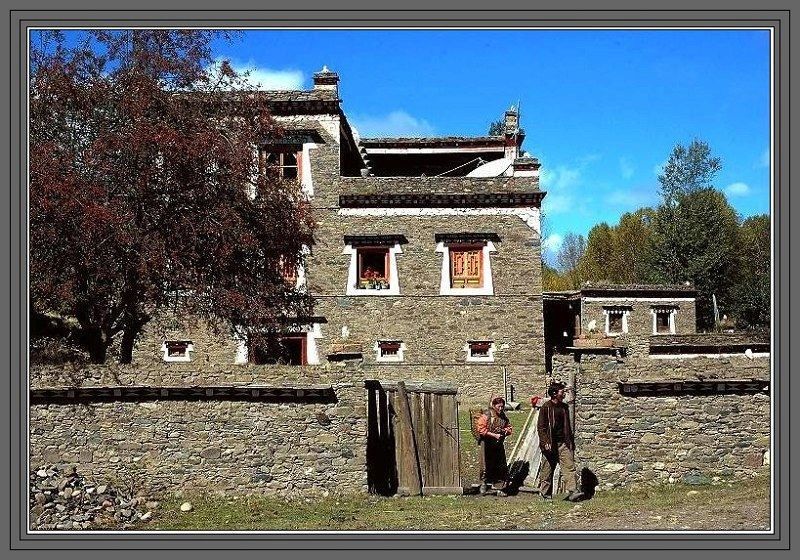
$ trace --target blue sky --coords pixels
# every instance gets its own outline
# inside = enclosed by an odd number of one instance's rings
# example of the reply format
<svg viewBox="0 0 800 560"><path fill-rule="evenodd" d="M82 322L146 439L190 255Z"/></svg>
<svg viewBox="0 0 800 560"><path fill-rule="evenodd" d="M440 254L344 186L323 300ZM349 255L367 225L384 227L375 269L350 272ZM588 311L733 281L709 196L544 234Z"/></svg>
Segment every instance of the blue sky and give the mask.
<svg viewBox="0 0 800 560"><path fill-rule="evenodd" d="M521 123L527 134L523 148L542 161L542 188L549 192L543 202L545 243L553 252L567 231L585 235L598 222L616 223L622 213L658 203L657 173L676 143L686 144L696 137L706 141L723 163L715 183L743 217L769 212L769 141L770 125L769 86L769 32L764 30L334 30L266 30L245 32L232 43L215 42L215 52L239 69L253 68L252 77L268 89L311 88L311 75L325 65L339 73L344 110L362 136L483 135L510 105L520 103Z"/></svg>
<svg viewBox="0 0 800 560"><path fill-rule="evenodd" d="M696 137L705 140L724 164L715 184L743 217L769 212L769 35L767 31L699 30L496 30L264 31L247 32L232 44L218 43L219 56L230 58L237 68L255 68L253 78L278 87L311 87L311 75L325 65L340 74L344 110L363 136L420 135L480 135L512 104L520 103L522 126L528 134L523 147L542 162L542 188L549 192L543 203L547 244L552 251L566 232L585 234L598 222L616 223L622 213L658 203L657 174L676 142L686 144Z"/></svg>

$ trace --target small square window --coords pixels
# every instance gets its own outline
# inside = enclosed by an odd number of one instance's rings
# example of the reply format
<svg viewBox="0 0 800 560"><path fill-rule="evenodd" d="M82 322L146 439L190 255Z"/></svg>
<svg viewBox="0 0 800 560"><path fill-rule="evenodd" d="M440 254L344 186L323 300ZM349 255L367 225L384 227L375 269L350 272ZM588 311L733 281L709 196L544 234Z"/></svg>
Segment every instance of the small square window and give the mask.
<svg viewBox="0 0 800 560"><path fill-rule="evenodd" d="M675 314L677 310L675 307L656 307L652 309L654 318L653 329L653 334L674 334L675 330Z"/></svg>
<svg viewBox="0 0 800 560"><path fill-rule="evenodd" d="M612 307L604 307L603 310L605 317L605 331L606 335L611 335L628 334L628 318L631 308L623 306L614 306Z"/></svg>
<svg viewBox="0 0 800 560"><path fill-rule="evenodd" d="M378 341L376 345L377 351L376 360L380 362L403 362L405 346L401 341Z"/></svg>
<svg viewBox="0 0 800 560"><path fill-rule="evenodd" d="M177 362L182 361L187 362L191 360L190 352L194 351L193 343L190 341L164 341L162 348L164 361L173 361Z"/></svg>
<svg viewBox="0 0 800 560"><path fill-rule="evenodd" d="M479 288L483 287L483 246L449 246L450 264L450 272L451 288Z"/></svg>
<svg viewBox="0 0 800 560"><path fill-rule="evenodd" d="M357 251L358 274L357 287L361 289L388 289L390 286L389 267L389 248L358 248Z"/></svg>
<svg viewBox="0 0 800 560"><path fill-rule="evenodd" d="M494 361L494 354L495 346L493 341L468 341L467 346L467 361Z"/></svg>

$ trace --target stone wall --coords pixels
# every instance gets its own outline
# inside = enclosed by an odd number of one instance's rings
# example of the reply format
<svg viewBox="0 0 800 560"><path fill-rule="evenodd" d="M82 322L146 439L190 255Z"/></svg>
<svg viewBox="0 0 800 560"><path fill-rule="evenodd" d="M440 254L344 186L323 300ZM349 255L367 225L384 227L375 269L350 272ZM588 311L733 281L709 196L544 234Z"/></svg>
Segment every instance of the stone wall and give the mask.
<svg viewBox="0 0 800 560"><path fill-rule="evenodd" d="M252 383L281 386L330 383L335 389L336 403L321 403L202 400L145 400L138 402L95 402L68 404L35 404L30 407L30 466L35 469L44 464L75 466L85 477L122 482L148 490L169 492L198 490L244 494L255 493L287 496L341 494L366 491L366 442L367 438L366 395L362 375L345 366L314 374L303 368L249 366L230 371L198 371L189 364L168 364L173 367L145 370L129 367L93 367L65 373L57 368L36 368L31 373L31 387L63 386L67 380L84 379L83 386L118 384L191 386L224 383Z"/></svg>
<svg viewBox="0 0 800 560"><path fill-rule="evenodd" d="M476 194L506 192L527 193L539 188L539 177L519 177L474 178L470 177L391 177L341 178L340 182L341 194L355 195L380 194L432 194L463 193Z"/></svg>
<svg viewBox="0 0 800 560"><path fill-rule="evenodd" d="M629 397L619 393L618 382L698 380L702 379L756 379L768 381L770 377L769 358L748 359L743 356L724 358L694 358L665 360L625 358L584 353L577 362L572 355L554 355L554 372L559 379L568 379L571 371L576 375L575 413L577 461L596 473L602 485L622 485L647 483L711 481L715 476L740 478L750 475L768 463L770 446L770 394L733 394Z"/></svg>

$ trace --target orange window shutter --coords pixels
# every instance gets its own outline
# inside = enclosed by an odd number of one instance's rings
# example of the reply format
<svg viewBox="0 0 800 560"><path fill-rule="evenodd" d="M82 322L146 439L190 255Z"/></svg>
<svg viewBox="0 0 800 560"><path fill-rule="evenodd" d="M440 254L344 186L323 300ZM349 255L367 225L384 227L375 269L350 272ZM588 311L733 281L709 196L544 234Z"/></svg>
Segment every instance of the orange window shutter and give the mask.
<svg viewBox="0 0 800 560"><path fill-rule="evenodd" d="M481 272L481 258L482 252L473 250L466 253L466 275L470 278L480 278Z"/></svg>
<svg viewBox="0 0 800 560"><path fill-rule="evenodd" d="M466 256L464 252L458 251L451 251L452 273L453 279L457 279L465 277L465 271L466 265L465 258Z"/></svg>

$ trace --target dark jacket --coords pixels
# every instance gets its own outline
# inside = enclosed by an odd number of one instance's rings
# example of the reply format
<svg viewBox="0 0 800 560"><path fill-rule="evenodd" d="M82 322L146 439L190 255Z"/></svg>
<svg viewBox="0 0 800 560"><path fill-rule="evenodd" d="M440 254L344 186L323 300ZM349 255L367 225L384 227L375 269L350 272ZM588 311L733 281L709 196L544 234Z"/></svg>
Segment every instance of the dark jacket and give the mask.
<svg viewBox="0 0 800 560"><path fill-rule="evenodd" d="M569 406L562 402L557 404L550 399L541 406L537 422L537 428L540 448L545 451L545 445L549 444L553 450L553 429L557 415L563 415L564 442L569 448L574 450L574 436L570 421Z"/></svg>

